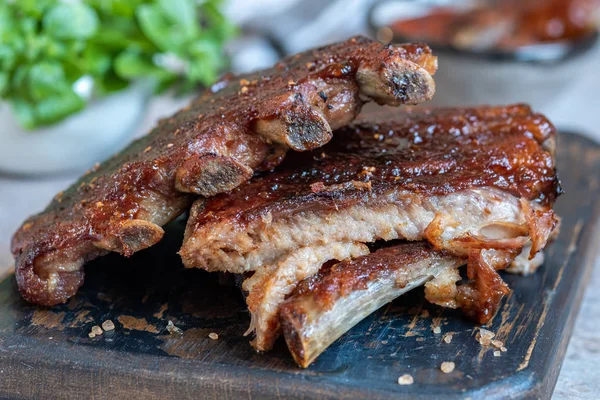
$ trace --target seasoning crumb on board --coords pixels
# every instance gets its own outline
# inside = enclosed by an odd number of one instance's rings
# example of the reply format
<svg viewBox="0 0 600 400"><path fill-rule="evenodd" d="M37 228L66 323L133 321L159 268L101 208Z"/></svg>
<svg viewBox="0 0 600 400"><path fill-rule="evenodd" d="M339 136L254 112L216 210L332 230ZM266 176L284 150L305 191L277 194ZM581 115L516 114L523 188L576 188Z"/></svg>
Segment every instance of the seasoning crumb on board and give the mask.
<svg viewBox="0 0 600 400"><path fill-rule="evenodd" d="M115 326L112 320L109 319L109 320L104 321L101 326L104 331L111 331L115 329Z"/></svg>
<svg viewBox="0 0 600 400"><path fill-rule="evenodd" d="M214 332L210 332L212 333L209 333L208 337L213 340L217 340L219 337L220 336L216 333Z"/></svg>
<svg viewBox="0 0 600 400"><path fill-rule="evenodd" d="M181 329L174 325L172 321L170 319L167 324L166 328L170 335L171 334L183 334L183 332Z"/></svg>
<svg viewBox="0 0 600 400"><path fill-rule="evenodd" d="M414 381L413 377L409 374L402 374L398 379L398 384L401 385L410 385L414 383Z"/></svg>
<svg viewBox="0 0 600 400"><path fill-rule="evenodd" d="M440 326L435 326L433 329L433 333L435 334L439 334L441 333L441 329Z"/></svg>
<svg viewBox="0 0 600 400"><path fill-rule="evenodd" d="M453 372L455 368L455 363L450 361L451 362L443 362L440 367L441 371L447 374Z"/></svg>
<svg viewBox="0 0 600 400"><path fill-rule="evenodd" d="M501 351L496 350L496 351L493 352L493 355L496 357L500 357L501 355Z"/></svg>
<svg viewBox="0 0 600 400"><path fill-rule="evenodd" d="M507 348L504 346L504 342L500 340L494 340L495 333L485 329L479 327L479 331L475 337L482 346L492 346L501 351L494 351L494 356L500 356L500 352L506 352Z"/></svg>
<svg viewBox="0 0 600 400"><path fill-rule="evenodd" d="M103 333L103 331L101 327L97 325L96 325L91 328L91 333L95 334L96 336L104 334Z"/></svg>
<svg viewBox="0 0 600 400"><path fill-rule="evenodd" d="M95 337L103 334L103 332L102 328L99 327L101 326L96 325L92 327L90 332L88 333L88 337L91 338L95 338Z"/></svg>
<svg viewBox="0 0 600 400"><path fill-rule="evenodd" d="M448 333L444 335L443 340L444 342L448 344L451 343L453 336L453 334L452 333Z"/></svg>
<svg viewBox="0 0 600 400"><path fill-rule="evenodd" d="M484 346L488 346L492 344L492 340L495 336L496 335L492 332L488 330L483 328L479 328L479 332L477 333L476 338L479 342L480 344Z"/></svg>

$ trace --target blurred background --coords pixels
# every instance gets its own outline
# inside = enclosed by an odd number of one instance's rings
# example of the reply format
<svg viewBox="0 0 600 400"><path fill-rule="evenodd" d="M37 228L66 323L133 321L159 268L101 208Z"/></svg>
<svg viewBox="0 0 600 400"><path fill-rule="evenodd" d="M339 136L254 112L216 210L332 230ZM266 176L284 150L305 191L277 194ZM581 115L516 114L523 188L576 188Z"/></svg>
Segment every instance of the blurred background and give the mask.
<svg viewBox="0 0 600 400"><path fill-rule="evenodd" d="M150 130L158 119L169 116L188 103L195 93L211 84L223 71L244 72L270 66L284 56L361 33L384 42L424 41L431 45L439 59L436 96L430 105L466 105L526 102L547 115L561 130L573 131L600 141L600 39L600 0L498 0L494 1L344 0L122 0L0 0L0 263L0 270L11 262L9 238L25 217L44 208L54 194L69 185L80 173ZM586 399L585 371L595 368L583 358L573 362L568 356L554 396ZM600 316L597 294L586 302L582 314ZM592 319L577 322L593 333ZM581 351L574 340L569 351ZM581 327L574 335L584 334Z"/></svg>

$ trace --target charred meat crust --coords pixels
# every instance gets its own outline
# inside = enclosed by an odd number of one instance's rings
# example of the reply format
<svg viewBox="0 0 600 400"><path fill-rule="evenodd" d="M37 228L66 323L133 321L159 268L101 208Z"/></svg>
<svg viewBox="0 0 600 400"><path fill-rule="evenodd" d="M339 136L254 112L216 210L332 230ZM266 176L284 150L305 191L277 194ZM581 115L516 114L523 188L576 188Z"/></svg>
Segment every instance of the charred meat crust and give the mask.
<svg viewBox="0 0 600 400"><path fill-rule="evenodd" d="M493 211L487 208L488 204L513 203L520 198L534 206L517 210L520 216L508 222L534 228L538 219L546 221L543 225L551 229L555 218L550 208L560 191L552 154L544 149L544 144L554 140L556 131L547 119L523 104L503 107L453 108L428 110L418 109L381 113L364 117L342 132L329 144L314 152L290 155L274 172L256 177L248 183L228 193L208 199L199 212L189 219L181 255L186 266L219 269L224 263L235 273L260 264L261 260L253 261L252 254L260 252L262 242L277 225L277 221L288 223L297 216L324 215L323 223L338 210L366 206L374 210L389 204L419 207L428 202L461 192L470 192L482 198L493 196L498 198L480 202L482 218ZM530 213L531 207L535 207L535 215L526 221L523 216ZM463 247L467 247L468 241L479 242L476 238L464 238ZM433 240L435 224L428 230ZM407 237L413 241L424 237ZM285 251L294 250L293 244ZM538 235L543 238L547 231ZM514 226L509 229L522 229Z"/></svg>
<svg viewBox="0 0 600 400"><path fill-rule="evenodd" d="M437 65L428 47L423 45L385 46L363 37L355 38L289 57L272 68L243 76L228 75L171 118L164 119L147 136L136 141L123 151L88 173L66 191L58 195L45 211L27 220L13 237L12 250L16 260L16 272L19 288L25 300L44 305L52 305L66 301L82 283L83 272L78 270L84 262L103 253L100 249L120 252L128 256L136 251L154 244L162 235L161 226L188 208L192 200L190 193L209 196L232 189L249 178L253 171L270 169L281 161L287 149L308 150L323 145L331 138L331 131L345 125L355 118L365 100L374 100L382 104L416 104L432 97L434 89L432 77ZM144 221L131 227L125 221ZM405 74L409 75L398 88L398 82ZM143 233L139 238L131 236L136 232Z"/></svg>
<svg viewBox="0 0 600 400"><path fill-rule="evenodd" d="M461 307L467 315L480 323L485 323L492 317L508 288L496 271L506 268L524 247L530 243L530 258L543 248L557 221L551 207L560 192L552 155L544 145L555 138L555 130L545 118L522 104L504 107L482 107L470 109L409 110L366 117L344 131L323 148L309 153L291 155L271 173L256 176L248 183L230 192L196 203L190 216L180 254L186 266L237 273L253 271L259 275L292 254L325 248L333 244L374 242L381 239L427 240L436 250L444 250L456 257L468 259L467 273L471 282L458 288L454 284L458 279L456 274L444 276L446 280L455 280L450 285L439 279L427 284L426 291L431 301L444 306ZM288 273L282 284L247 289L256 301L250 309L254 321L270 321L265 329L256 329L255 348L268 350L279 331L275 317L282 293L295 286L304 276ZM455 289L446 294L435 288L439 285ZM294 266L285 269L294 272Z"/></svg>
<svg viewBox="0 0 600 400"><path fill-rule="evenodd" d="M279 319L286 342L295 360L300 366L305 368L311 363L332 343L361 320L385 304L404 293L447 271L455 271L466 260L452 256L446 252L435 250L425 242L413 242L388 245L368 255L341 262L328 267L324 266L319 273L302 281L279 308ZM450 291L438 286L437 291ZM448 286L454 286L454 282L449 282Z"/></svg>

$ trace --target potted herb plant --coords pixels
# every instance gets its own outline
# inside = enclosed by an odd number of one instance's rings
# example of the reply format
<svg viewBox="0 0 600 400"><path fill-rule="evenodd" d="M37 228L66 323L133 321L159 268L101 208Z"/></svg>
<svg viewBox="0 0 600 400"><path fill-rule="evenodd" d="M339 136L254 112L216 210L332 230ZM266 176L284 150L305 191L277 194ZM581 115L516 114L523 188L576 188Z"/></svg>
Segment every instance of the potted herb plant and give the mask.
<svg viewBox="0 0 600 400"><path fill-rule="evenodd" d="M153 90L159 92L176 85L178 89L190 89L198 85L208 85L214 80L226 61L222 48L235 29L220 13L220 0L83 0L79 1L41 0L0 1L0 138L0 171L33 174L48 173L86 167L106 157L129 140L134 127L144 110L146 100Z"/></svg>

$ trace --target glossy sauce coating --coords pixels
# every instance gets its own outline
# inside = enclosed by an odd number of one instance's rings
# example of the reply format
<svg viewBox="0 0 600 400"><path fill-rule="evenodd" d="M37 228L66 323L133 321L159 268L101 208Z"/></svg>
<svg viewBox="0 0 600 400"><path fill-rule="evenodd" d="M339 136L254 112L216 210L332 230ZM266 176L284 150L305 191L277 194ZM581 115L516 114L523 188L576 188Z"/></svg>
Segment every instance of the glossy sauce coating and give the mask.
<svg viewBox="0 0 600 400"><path fill-rule="evenodd" d="M436 195L442 195L470 188L494 187L543 204L551 204L561 191L551 153L556 133L555 128L543 115L535 113L526 105L499 107L393 110L364 116L352 126L338 133L335 139L326 146L310 153L292 155L272 173L257 176L247 184L227 193L207 200L202 211L188 226L197 226L216 221L243 223L270 213L274 217L314 209L333 209L357 203L376 201L377 194L392 190L401 190Z"/></svg>
<svg viewBox="0 0 600 400"><path fill-rule="evenodd" d="M393 105L423 101L433 94L433 81L429 74L435 72L436 61L426 45L386 46L363 37L358 37L286 58L272 68L241 76L228 75L174 116L163 120L147 135L92 170L64 192L59 193L43 212L28 219L13 236L12 252L16 260L16 278L24 299L48 306L66 301L83 282L82 264L109 251L130 255L157 242L164 234L160 227L187 209L194 198L191 194L209 196L232 189L249 179L255 170L270 170L282 160L287 149L306 150L321 146L331 139L331 131L353 120L366 98ZM386 82L379 80L376 89L362 83L361 74L390 79ZM408 75L414 80L399 86L395 79ZM374 97L362 95L368 90Z"/></svg>

